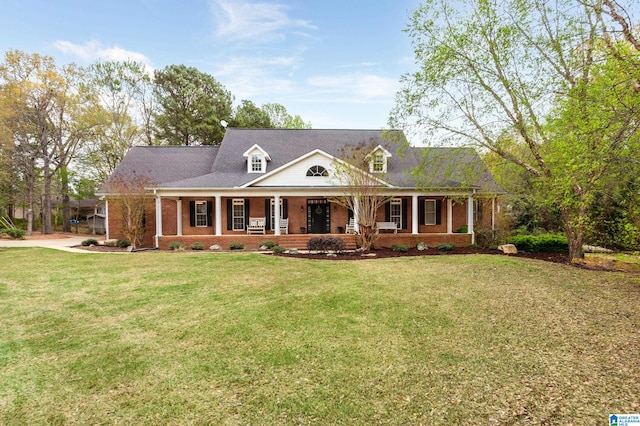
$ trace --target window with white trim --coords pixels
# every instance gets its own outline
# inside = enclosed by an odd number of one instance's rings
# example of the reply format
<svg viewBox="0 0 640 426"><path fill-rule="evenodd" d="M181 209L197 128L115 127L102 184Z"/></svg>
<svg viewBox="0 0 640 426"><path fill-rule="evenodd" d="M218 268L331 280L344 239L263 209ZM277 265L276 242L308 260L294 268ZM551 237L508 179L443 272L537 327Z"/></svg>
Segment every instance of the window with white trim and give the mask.
<svg viewBox="0 0 640 426"><path fill-rule="evenodd" d="M264 157L258 154L252 154L250 157L250 172L255 173L263 173L264 171Z"/></svg>
<svg viewBox="0 0 640 426"><path fill-rule="evenodd" d="M436 200L424 200L424 213L425 225L435 225L437 220L436 217Z"/></svg>
<svg viewBox="0 0 640 426"><path fill-rule="evenodd" d="M245 216L244 199L233 199L232 204L232 216L233 230L236 231L245 229Z"/></svg>
<svg viewBox="0 0 640 426"><path fill-rule="evenodd" d="M372 171L377 173L381 173L385 171L386 167L386 159L384 155L381 151L377 151L374 155L373 162L373 167Z"/></svg>
<svg viewBox="0 0 640 426"><path fill-rule="evenodd" d="M400 229L402 228L402 199L392 199L390 202L390 221L395 222L397 227Z"/></svg>
<svg viewBox="0 0 640 426"><path fill-rule="evenodd" d="M195 223L196 227L207 227L207 201L195 201Z"/></svg>

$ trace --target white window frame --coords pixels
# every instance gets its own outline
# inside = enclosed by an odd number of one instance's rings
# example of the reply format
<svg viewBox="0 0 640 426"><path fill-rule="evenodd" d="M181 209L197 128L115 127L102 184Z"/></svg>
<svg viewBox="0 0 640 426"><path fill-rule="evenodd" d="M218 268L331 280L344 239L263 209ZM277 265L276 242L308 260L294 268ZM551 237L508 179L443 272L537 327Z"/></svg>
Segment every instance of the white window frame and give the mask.
<svg viewBox="0 0 640 426"><path fill-rule="evenodd" d="M275 210L274 212L275 204L275 199L271 198L270 209L270 215L271 219L270 224L270 228L271 230L275 230ZM279 212L280 210L280 219L284 219L283 214L283 203L281 198L279 201L280 207Z"/></svg>
<svg viewBox="0 0 640 426"><path fill-rule="evenodd" d="M245 206L244 199L232 199L232 231L241 231L245 230Z"/></svg>
<svg viewBox="0 0 640 426"><path fill-rule="evenodd" d="M390 206L389 210L390 214L390 221L396 223L398 229L402 229L403 224L402 223L402 218L403 214L402 207L402 199L391 199L390 202Z"/></svg>
<svg viewBox="0 0 640 426"><path fill-rule="evenodd" d="M253 154L250 156L249 169L249 173L264 173L265 169L264 165L265 161L264 157L262 155L258 154Z"/></svg>
<svg viewBox="0 0 640 426"><path fill-rule="evenodd" d="M425 199L424 202L424 219L425 225L436 225L437 221L437 211L436 213L437 204L435 199ZM429 221L430 215L432 218L432 222Z"/></svg>
<svg viewBox="0 0 640 426"><path fill-rule="evenodd" d="M327 169L323 166L319 165L314 165L307 170L306 176L309 177L328 177L328 173Z"/></svg>
<svg viewBox="0 0 640 426"><path fill-rule="evenodd" d="M207 227L207 201L195 201L195 227Z"/></svg>
<svg viewBox="0 0 640 426"><path fill-rule="evenodd" d="M384 153L379 150L374 153L372 161L372 172L377 173L382 173L386 171L386 158L384 154Z"/></svg>

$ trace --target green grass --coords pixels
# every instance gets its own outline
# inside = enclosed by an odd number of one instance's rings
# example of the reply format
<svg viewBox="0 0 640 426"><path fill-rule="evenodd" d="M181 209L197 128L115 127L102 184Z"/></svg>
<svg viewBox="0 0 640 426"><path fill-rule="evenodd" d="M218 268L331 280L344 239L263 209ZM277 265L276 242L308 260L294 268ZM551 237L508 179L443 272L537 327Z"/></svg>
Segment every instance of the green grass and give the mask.
<svg viewBox="0 0 640 426"><path fill-rule="evenodd" d="M634 275L588 271L567 266L499 256L434 256L370 260L354 262L310 261L245 253L142 252L131 255L79 254L27 248L0 251L0 424L342 424L346 425L393 424L447 425L452 424L605 424L610 413L640 412L640 370L638 366L640 318L640 280Z"/></svg>

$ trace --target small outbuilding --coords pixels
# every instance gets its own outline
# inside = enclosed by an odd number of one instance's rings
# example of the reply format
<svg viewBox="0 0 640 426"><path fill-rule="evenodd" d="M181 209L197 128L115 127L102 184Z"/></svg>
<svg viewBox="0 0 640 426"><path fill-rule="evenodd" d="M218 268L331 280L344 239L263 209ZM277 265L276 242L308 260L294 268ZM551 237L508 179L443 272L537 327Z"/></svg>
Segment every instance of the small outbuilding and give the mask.
<svg viewBox="0 0 640 426"><path fill-rule="evenodd" d="M87 223L89 232L93 234L106 234L105 219L105 215L99 214L92 214L87 216Z"/></svg>

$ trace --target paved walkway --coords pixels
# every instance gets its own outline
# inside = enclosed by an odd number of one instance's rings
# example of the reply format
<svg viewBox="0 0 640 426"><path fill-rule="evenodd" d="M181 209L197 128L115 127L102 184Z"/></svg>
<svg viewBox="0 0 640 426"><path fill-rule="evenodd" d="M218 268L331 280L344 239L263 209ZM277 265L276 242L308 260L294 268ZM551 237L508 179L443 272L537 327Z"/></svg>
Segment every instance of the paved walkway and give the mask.
<svg viewBox="0 0 640 426"><path fill-rule="evenodd" d="M80 245L82 241L89 237L85 236L81 236L56 239L45 239L37 240L39 239L27 240L18 240L0 239L0 247L40 247L49 248L71 252L84 253L89 253L89 251L75 248L72 247L75 246Z"/></svg>

